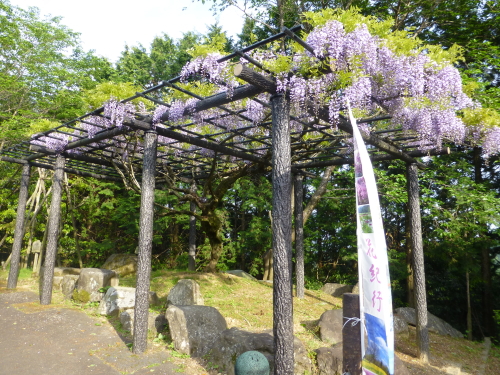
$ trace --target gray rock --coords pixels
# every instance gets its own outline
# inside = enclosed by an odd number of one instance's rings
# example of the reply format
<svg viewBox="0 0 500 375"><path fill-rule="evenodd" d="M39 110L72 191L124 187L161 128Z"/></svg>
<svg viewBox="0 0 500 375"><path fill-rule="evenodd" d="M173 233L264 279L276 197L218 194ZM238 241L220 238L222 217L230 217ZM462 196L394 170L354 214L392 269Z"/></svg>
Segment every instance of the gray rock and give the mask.
<svg viewBox="0 0 500 375"><path fill-rule="evenodd" d="M337 309L335 310L329 310L324 312L320 317L318 325L320 329L320 337L322 341L334 344L342 342L342 330L344 322L342 309Z"/></svg>
<svg viewBox="0 0 500 375"><path fill-rule="evenodd" d="M61 290L61 285L63 280L63 276L54 276L53 279L53 290Z"/></svg>
<svg viewBox="0 0 500 375"><path fill-rule="evenodd" d="M353 287L354 286L350 285L331 283L326 283L321 289L322 291L335 297L341 297L345 293L351 293Z"/></svg>
<svg viewBox="0 0 500 375"><path fill-rule="evenodd" d="M227 322L217 309L209 306L199 306L195 305L187 306L180 306L170 305L165 314L175 348L179 353L188 354L194 357L201 357L208 353L214 346L214 344L218 339L222 332L227 329Z"/></svg>
<svg viewBox="0 0 500 375"><path fill-rule="evenodd" d="M319 348L314 351L317 353L317 360L319 375L339 375L343 374L342 364L343 356L343 347L341 342L333 347L325 348ZM410 375L409 371L402 360L395 354L394 361L394 374L399 375Z"/></svg>
<svg viewBox="0 0 500 375"><path fill-rule="evenodd" d="M208 360L217 365L219 370L228 375L235 375L234 368L236 359L242 354L248 351L257 351L264 355L269 362L271 373L274 371L274 339L271 331L267 331L263 333L255 333L246 331L233 327L233 328L223 331L213 346L208 354ZM294 374L304 374L307 370L310 374L312 370L312 365L307 352L302 342L294 336Z"/></svg>
<svg viewBox="0 0 500 375"><path fill-rule="evenodd" d="M167 321L164 314L156 314L148 313L148 329L154 333L160 333L164 331ZM134 316L134 309L128 309L121 312L119 316L120 322L122 324L122 328L127 331L130 331L133 336Z"/></svg>
<svg viewBox="0 0 500 375"><path fill-rule="evenodd" d="M61 290L63 279L65 275L79 275L80 270L79 268L63 267L55 267L54 269L53 284L53 290ZM40 269L40 283L42 283L44 273L44 269L43 265Z"/></svg>
<svg viewBox="0 0 500 375"><path fill-rule="evenodd" d="M310 359L307 351L304 345L298 338L294 336L294 374L298 374L311 373L312 371L312 363ZM267 330L266 332L273 336L273 330ZM274 361L273 364L274 366Z"/></svg>
<svg viewBox="0 0 500 375"><path fill-rule="evenodd" d="M354 294L359 294L359 282L355 284L352 289L351 293Z"/></svg>
<svg viewBox="0 0 500 375"><path fill-rule="evenodd" d="M118 277L114 271L104 269L90 268L85 268L81 270L79 279L77 287L78 291L84 290L89 293L91 303L92 302L101 301L104 295L104 293L98 291L104 287L113 286L117 285Z"/></svg>
<svg viewBox="0 0 500 375"><path fill-rule="evenodd" d="M226 273L234 275L240 277L248 279L257 281L257 279L248 273L242 270L228 270L230 271L226 271Z"/></svg>
<svg viewBox="0 0 500 375"><path fill-rule="evenodd" d="M77 284L78 278L79 280L79 275L64 275L61 284L61 290L66 300L67 299L71 299L72 296Z"/></svg>
<svg viewBox="0 0 500 375"><path fill-rule="evenodd" d="M342 344L331 347L324 347L313 350L317 353L316 359L318 367L318 375L339 375L343 374L342 367L343 354L342 349Z"/></svg>
<svg viewBox="0 0 500 375"><path fill-rule="evenodd" d="M129 254L112 254L106 261L101 268L106 269L113 270L121 277L131 274L135 274L137 271L137 263L138 259L137 255Z"/></svg>
<svg viewBox="0 0 500 375"><path fill-rule="evenodd" d="M394 325L394 331L396 334L401 333L408 333L408 323L402 318L398 315L396 314L395 313L393 317Z"/></svg>
<svg viewBox="0 0 500 375"><path fill-rule="evenodd" d="M447 335L458 338L463 338L463 334L459 331L452 327L450 324L428 312L428 331L436 333L443 335ZM416 313L415 309L408 307L396 308L396 314L405 321L412 326L416 326Z"/></svg>
<svg viewBox="0 0 500 375"><path fill-rule="evenodd" d="M230 375L235 375L234 368L236 359L242 354L248 351L257 351L264 355L269 362L272 374L274 366L274 340L272 335L268 333L254 333L246 331L233 327L233 328L223 331L213 346L209 353L209 361L217 365L219 370Z"/></svg>
<svg viewBox="0 0 500 375"><path fill-rule="evenodd" d="M54 270L54 276L76 275L79 275L81 271L81 269L80 268L66 267L55 267Z"/></svg>
<svg viewBox="0 0 500 375"><path fill-rule="evenodd" d="M120 311L128 309L134 308L135 304L135 298L136 288L128 287L112 287L109 288L101 301L98 309L98 313L102 315L117 315ZM155 292L150 291L149 300L150 305L158 304L158 298Z"/></svg>
<svg viewBox="0 0 500 375"><path fill-rule="evenodd" d="M185 306L192 305L204 305L203 299L201 295L199 284L195 281L191 279L181 279L171 290L168 295L167 300L167 305Z"/></svg>

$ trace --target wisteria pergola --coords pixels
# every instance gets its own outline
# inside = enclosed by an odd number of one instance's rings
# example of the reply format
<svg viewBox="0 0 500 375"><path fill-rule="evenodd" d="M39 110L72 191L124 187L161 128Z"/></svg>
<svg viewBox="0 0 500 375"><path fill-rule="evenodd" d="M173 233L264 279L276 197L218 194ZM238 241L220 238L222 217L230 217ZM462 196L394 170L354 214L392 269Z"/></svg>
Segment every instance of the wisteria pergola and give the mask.
<svg viewBox="0 0 500 375"><path fill-rule="evenodd" d="M249 55L252 50L264 48L271 42L293 40L312 52L312 48L295 34L300 28L292 28L230 54L218 60L234 62L234 75L246 83L208 97L202 97L183 88L179 76L163 82L120 102L127 103L137 99L148 101L154 106L171 107L161 99L168 93L178 92L196 99L193 106L182 113L193 117L205 113L202 123L210 126L210 133L197 121L177 123L170 123L167 111L155 123L151 115L138 112L124 117L119 126L106 126L96 119L106 120L103 107L70 121L1 152L1 160L24 165L23 172L8 287L15 288L17 284L26 200L31 166L55 170L42 286L41 304L50 304L60 216L61 187L63 172L82 176L115 181L122 181L132 174L141 185L139 252L134 330L134 352L139 353L146 350L148 302L150 278L154 190L157 185L165 181L165 176L174 176L180 182L192 184L208 178L222 177L244 165L272 172L273 194L274 312L275 360L277 374L293 374L293 335L291 273L291 192L292 176L309 175L308 169L337 165L354 164L350 141L352 128L348 120L341 115L335 129L330 123L328 107L318 107L306 101L303 115L290 116L288 96L278 93L274 78L255 72L266 70L261 64ZM359 119L357 123L369 125L371 132L362 134L373 161L400 159L405 161L416 179L416 168L424 166L415 158L442 152L429 150L423 151L418 149L418 136L410 131L382 126L391 117L378 115L374 117ZM244 100L251 100L263 106L270 115L258 123L245 110L234 105ZM423 263L422 246L416 243L413 254ZM425 290L417 289L416 301L425 301ZM413 240L418 241L420 228L414 228ZM417 186L417 203L412 214L419 215ZM423 278L415 268L415 279ZM424 313L420 318L422 322L427 321ZM267 93L267 99L262 99L262 93ZM238 122L238 126L230 126L231 122ZM301 126L290 126L291 122ZM420 306L425 312L427 306Z"/></svg>

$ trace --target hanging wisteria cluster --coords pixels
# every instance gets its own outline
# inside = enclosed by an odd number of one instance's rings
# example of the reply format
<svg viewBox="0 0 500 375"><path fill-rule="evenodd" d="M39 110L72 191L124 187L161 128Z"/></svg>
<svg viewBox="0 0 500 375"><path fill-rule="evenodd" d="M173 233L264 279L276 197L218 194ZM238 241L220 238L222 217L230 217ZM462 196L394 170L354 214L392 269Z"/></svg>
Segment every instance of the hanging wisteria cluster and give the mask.
<svg viewBox="0 0 500 375"><path fill-rule="evenodd" d="M333 130L343 115L348 102L357 117L367 117L381 115L391 115L390 126L415 133L419 140L412 144L424 150L442 147L444 140L459 143L472 139L472 144L481 145L485 156L500 152L500 126L468 128L460 116L461 109L479 107L463 92L460 74L450 63L433 61L425 51L395 52L386 39L371 34L367 26L362 23L348 33L340 21L331 20L309 33L305 39L311 50L304 49L287 56L278 49L255 49L248 53L266 68L258 73L275 79L279 92L289 94L292 106L292 131L301 132L306 122L311 122L315 119L310 109L328 108L329 118ZM178 97L166 101L170 104L158 106L151 115L153 128L177 125L176 130L181 133L214 134L210 141L221 142L225 138L216 135L229 131L236 132L236 136L269 136L269 128L259 126L269 113L268 94L261 94L256 98L251 98L202 111L195 110L198 99L182 100ZM226 92L230 98L239 84L234 76L230 62L217 53L209 53L194 59L185 65L181 72L181 83L188 85L192 79L198 79L214 88L211 93ZM80 123L81 128L91 139L100 131L113 127L121 127L125 118L147 113L143 104L124 103L112 99L105 104L102 115L90 116ZM34 139L33 144L42 144L61 153L71 137L63 135ZM190 147L167 137L159 136L159 142L163 145L177 145L172 152L177 153ZM263 152L262 144L248 142L245 147ZM209 156L211 152L196 147L202 155ZM242 57L239 63L248 64L247 60ZM369 128L365 123L363 130L369 132ZM288 65L284 70L283 63L286 59Z"/></svg>
<svg viewBox="0 0 500 375"><path fill-rule="evenodd" d="M393 126L415 131L419 138L421 148L440 148L444 138L462 144L466 134L466 127L456 111L477 105L462 91L461 79L457 69L450 65L440 66L423 53L403 54L398 55L389 48L383 39L370 34L366 26L362 24L350 33L345 32L343 25L337 21L329 21L324 26L317 28L310 33L306 41L314 50L314 57L327 62L331 72L326 74L324 79L312 79L284 78L279 86L290 91L292 100L300 104L310 98L323 99L329 106L330 120L334 125L348 100L351 106L367 116L382 111L392 116ZM306 63L312 54L306 51L301 57Z"/></svg>

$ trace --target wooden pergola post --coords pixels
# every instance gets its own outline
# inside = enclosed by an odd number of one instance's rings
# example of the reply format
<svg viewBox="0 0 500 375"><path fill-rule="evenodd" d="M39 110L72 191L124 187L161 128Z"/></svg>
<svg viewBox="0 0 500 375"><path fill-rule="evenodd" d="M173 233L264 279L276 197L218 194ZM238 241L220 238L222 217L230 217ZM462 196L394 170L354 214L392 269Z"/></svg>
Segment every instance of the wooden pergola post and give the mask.
<svg viewBox="0 0 500 375"><path fill-rule="evenodd" d="M296 262L295 266L296 272L296 294L298 298L304 298L305 291L304 290L304 242L303 219L303 176L299 174L294 174L294 188L295 210L295 252Z"/></svg>
<svg viewBox="0 0 500 375"><path fill-rule="evenodd" d="M294 371L293 328L293 311L291 261L292 252L291 239L292 224L291 219L291 154L289 116L289 101L284 95L275 95L271 98L272 112L272 181L273 187L272 210L272 241L274 262L273 307L273 327L275 350L275 367L274 374L279 375L293 375Z"/></svg>
<svg viewBox="0 0 500 375"><path fill-rule="evenodd" d="M417 346L421 363L428 363L429 357L429 345L427 307L423 247L420 208L418 174L417 164L412 163L407 163L407 182L408 200L409 232L412 260L414 283L416 318Z"/></svg>
<svg viewBox="0 0 500 375"><path fill-rule="evenodd" d="M154 130L145 131L144 142L144 147L143 168L141 190L141 199L139 225L139 234L138 245L139 249L134 314L133 354L138 354L143 353L147 348L148 318L151 265L152 243L153 236L154 198L156 165L157 149L157 134Z"/></svg>
<svg viewBox="0 0 500 375"><path fill-rule="evenodd" d="M197 233L196 224L196 217L193 215L191 215L189 221L190 225L189 226L189 248L188 253L189 257L188 264L188 271L196 271L196 237ZM190 211L194 213L196 209L196 205L194 201L190 201ZM196 190L196 185L193 181L191 188L192 192Z"/></svg>
<svg viewBox="0 0 500 375"><path fill-rule="evenodd" d="M65 159L62 155L57 155L55 164L52 187L52 194L49 217L47 227L47 243L42 281L40 300L41 305L47 305L51 303L54 269L58 247L58 243L60 230L61 210L61 197L62 195Z"/></svg>
<svg viewBox="0 0 500 375"><path fill-rule="evenodd" d="M342 368L343 373L348 373L351 375L361 375L362 372L361 367L362 358L361 341L361 328L362 324L359 320L360 316L360 297L358 294L346 293L343 296L343 317L344 315L342 332L343 354Z"/></svg>
<svg viewBox="0 0 500 375"><path fill-rule="evenodd" d="M17 211L14 238L14 242L12 247L11 262L7 286L8 289L16 289L18 278L22 243L25 232L25 215L28 196L28 191L31 168L29 164L25 164L22 169L22 173L19 196Z"/></svg>

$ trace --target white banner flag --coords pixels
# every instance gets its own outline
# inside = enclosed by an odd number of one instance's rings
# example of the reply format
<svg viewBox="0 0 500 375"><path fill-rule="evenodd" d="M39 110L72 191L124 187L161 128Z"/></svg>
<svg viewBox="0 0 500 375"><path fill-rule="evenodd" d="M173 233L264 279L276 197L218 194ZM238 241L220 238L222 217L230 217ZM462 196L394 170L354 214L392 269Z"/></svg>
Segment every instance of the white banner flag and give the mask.
<svg viewBox="0 0 500 375"><path fill-rule="evenodd" d="M348 106L350 120L353 128L354 144L355 176L357 219L358 258L361 321L366 330L367 338L366 349L364 343L364 333L362 329L362 370L364 375L394 375L394 341L392 299L385 234L381 214L377 188L372 165L365 145L350 108Z"/></svg>

